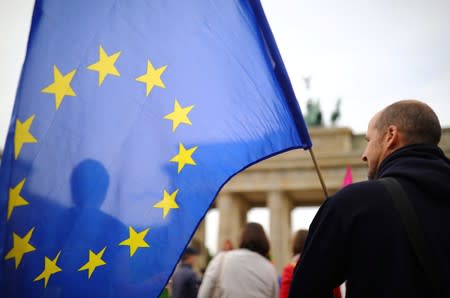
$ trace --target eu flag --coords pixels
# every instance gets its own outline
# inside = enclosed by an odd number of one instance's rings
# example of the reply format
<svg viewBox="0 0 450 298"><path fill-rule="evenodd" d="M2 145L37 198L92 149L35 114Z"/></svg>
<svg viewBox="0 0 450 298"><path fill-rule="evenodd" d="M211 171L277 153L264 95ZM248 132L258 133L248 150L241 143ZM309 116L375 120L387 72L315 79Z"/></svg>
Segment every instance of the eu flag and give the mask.
<svg viewBox="0 0 450 298"><path fill-rule="evenodd" d="M1 166L0 187L0 250L1 254L0 297L156 297L161 292L190 238L221 188L232 176L254 163L278 153L295 148L311 148L311 142L285 70L259 2L248 0L94 0L36 0L27 51Z"/></svg>

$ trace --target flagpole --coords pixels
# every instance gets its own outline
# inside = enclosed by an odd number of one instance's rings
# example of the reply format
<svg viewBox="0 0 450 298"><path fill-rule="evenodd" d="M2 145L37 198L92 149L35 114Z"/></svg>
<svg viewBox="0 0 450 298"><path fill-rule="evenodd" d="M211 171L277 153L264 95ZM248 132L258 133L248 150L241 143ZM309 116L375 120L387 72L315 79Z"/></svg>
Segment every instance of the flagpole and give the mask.
<svg viewBox="0 0 450 298"><path fill-rule="evenodd" d="M307 150L309 151L311 156L317 173L323 190L325 197L325 199L328 198L328 192L321 172L319 166L315 157L314 151L313 150L311 146L311 148Z"/></svg>

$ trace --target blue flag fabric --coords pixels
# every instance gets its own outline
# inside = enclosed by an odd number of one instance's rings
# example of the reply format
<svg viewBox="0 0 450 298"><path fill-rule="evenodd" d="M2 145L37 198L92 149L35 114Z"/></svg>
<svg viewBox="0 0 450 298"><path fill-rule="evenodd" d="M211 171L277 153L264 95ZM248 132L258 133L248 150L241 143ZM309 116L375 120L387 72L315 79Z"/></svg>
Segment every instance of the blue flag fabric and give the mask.
<svg viewBox="0 0 450 298"><path fill-rule="evenodd" d="M250 165L280 152L296 148L310 149L311 142L288 78L259 2L247 0L182 1L168 0L142 1L108 0L36 1L26 57L18 90L0 171L0 250L1 254L0 297L156 297L163 289L185 247L222 186L233 176Z"/></svg>

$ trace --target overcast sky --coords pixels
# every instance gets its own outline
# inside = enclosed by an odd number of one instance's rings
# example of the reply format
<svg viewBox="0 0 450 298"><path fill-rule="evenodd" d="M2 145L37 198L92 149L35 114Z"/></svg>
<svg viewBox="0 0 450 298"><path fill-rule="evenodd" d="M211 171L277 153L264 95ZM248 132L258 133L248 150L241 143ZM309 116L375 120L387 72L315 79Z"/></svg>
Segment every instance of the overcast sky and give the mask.
<svg viewBox="0 0 450 298"><path fill-rule="evenodd" d="M368 121L374 113L393 101L406 98L416 98L427 102L437 113L443 126L450 126L450 0L337 0L333 1L317 0L261 0L302 109L306 108L305 101L309 96L320 99L325 121L328 123L337 98L343 98L340 125L349 127L359 133L364 132ZM33 4L33 0L0 0L0 149L4 144L19 76L24 57ZM304 77L311 77L311 93L305 91ZM306 224L294 219L294 229ZM267 227L268 219L266 215L263 223Z"/></svg>
<svg viewBox="0 0 450 298"><path fill-rule="evenodd" d="M328 121L336 97L343 97L341 125L348 126L358 132L363 132L370 117L387 104L398 99L413 98L424 100L432 106L445 126L450 126L450 0L376 0L371 1L357 0L324 1L320 0L309 1L263 0L265 10L294 86L298 98L303 99L305 95L302 77L312 76L312 92L314 97L320 97Z"/></svg>

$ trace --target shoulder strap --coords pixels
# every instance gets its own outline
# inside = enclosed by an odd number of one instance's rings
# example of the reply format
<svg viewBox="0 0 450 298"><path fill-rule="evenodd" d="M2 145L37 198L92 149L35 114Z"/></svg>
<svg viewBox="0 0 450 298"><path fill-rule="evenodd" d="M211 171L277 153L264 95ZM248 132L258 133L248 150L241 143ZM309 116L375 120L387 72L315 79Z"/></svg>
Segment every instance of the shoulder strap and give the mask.
<svg viewBox="0 0 450 298"><path fill-rule="evenodd" d="M400 183L395 179L391 177L386 177L378 180L382 183L389 193L391 197L395 207L399 213L403 224L414 251L421 265L429 279L437 297L441 297L441 292L436 276L437 271L434 265L434 261L431 255L427 253L426 249L427 245L425 241L424 234L412 205L408 198L406 193Z"/></svg>

